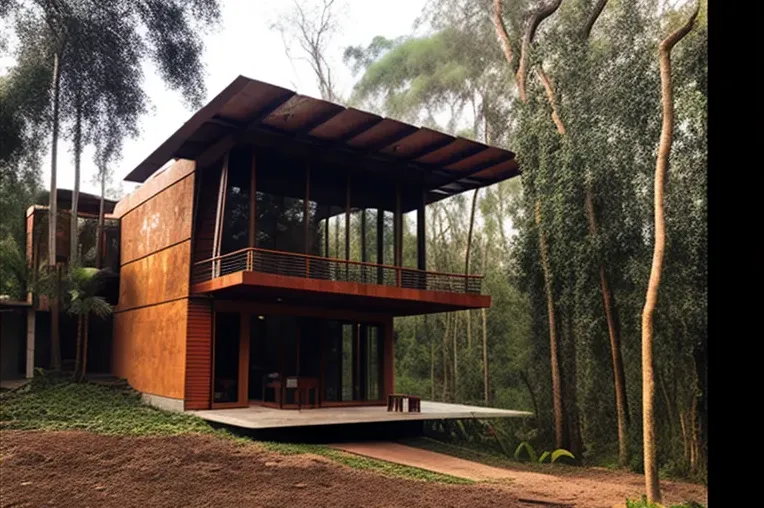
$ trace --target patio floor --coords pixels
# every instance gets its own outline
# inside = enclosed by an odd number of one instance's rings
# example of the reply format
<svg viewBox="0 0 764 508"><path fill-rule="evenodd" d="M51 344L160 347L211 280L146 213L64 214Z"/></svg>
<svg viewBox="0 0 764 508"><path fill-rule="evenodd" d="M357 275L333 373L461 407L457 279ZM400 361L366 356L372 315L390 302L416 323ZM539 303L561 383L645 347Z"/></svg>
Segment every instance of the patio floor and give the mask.
<svg viewBox="0 0 764 508"><path fill-rule="evenodd" d="M500 418L533 416L529 412L426 401L421 401L421 413L388 412L386 406L342 407L307 409L276 409L253 405L247 408L190 411L188 412L206 420L233 426L252 429L265 429L322 425L428 420L474 418Z"/></svg>

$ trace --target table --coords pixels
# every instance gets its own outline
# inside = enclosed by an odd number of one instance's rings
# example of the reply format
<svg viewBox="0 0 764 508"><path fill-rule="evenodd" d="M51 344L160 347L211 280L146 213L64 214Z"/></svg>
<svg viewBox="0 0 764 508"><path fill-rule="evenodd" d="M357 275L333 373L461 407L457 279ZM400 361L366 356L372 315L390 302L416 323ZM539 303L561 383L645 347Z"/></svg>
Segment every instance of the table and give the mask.
<svg viewBox="0 0 764 508"><path fill-rule="evenodd" d="M264 385L265 387L274 389L275 395L275 402L281 409L283 406L283 401L286 397L286 390L295 389L295 401L299 408L301 408L304 400L306 406L311 408L318 407L319 403L319 390L320 382L319 378L291 376L286 378L286 383L282 383L280 379L273 380ZM313 403L310 403L310 392L313 391ZM266 400L264 395L263 400Z"/></svg>

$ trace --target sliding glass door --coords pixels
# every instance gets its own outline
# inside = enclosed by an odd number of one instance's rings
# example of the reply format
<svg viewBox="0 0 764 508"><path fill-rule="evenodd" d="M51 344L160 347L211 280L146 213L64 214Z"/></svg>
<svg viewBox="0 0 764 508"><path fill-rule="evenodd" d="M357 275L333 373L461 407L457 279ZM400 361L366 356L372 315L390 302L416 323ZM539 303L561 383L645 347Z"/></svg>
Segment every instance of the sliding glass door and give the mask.
<svg viewBox="0 0 764 508"><path fill-rule="evenodd" d="M227 407L244 407L248 406L247 395L248 374L246 366L246 360L249 354L249 337L246 332L250 324L243 322L241 313L236 312L216 312L214 320L212 371L212 407L222 408Z"/></svg>
<svg viewBox="0 0 764 508"><path fill-rule="evenodd" d="M371 401L379 401L382 396L382 339L381 326L355 322L332 321L327 321L327 326L323 384L324 390L324 401L331 403Z"/></svg>
<svg viewBox="0 0 764 508"><path fill-rule="evenodd" d="M213 343L212 407L245 407L251 401L282 408L377 402L383 398L383 326L377 324L282 314L262 314L252 311L229 312L224 309L215 312Z"/></svg>

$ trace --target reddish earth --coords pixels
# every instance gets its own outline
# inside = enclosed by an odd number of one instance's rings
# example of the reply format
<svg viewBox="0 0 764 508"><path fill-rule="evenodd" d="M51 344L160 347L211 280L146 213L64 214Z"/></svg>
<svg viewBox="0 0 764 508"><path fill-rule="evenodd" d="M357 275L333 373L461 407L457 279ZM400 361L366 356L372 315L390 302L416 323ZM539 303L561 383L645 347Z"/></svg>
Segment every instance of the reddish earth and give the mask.
<svg viewBox="0 0 764 508"><path fill-rule="evenodd" d="M510 479L509 490L514 493L521 502L531 500L549 505L558 504L569 506L592 508L609 508L616 505L623 505L626 498L639 499L644 491L644 476L598 468L585 468L545 464L534 468L521 464L514 465L511 469L495 467L397 443L386 442L340 443L334 447L353 453L450 475L478 481L487 480ZM707 506L707 490L700 485L678 482L661 481L661 488L665 504L679 504L692 500Z"/></svg>
<svg viewBox="0 0 764 508"><path fill-rule="evenodd" d="M619 484L619 473L585 469L580 478L567 474L552 484L547 477L535 484L518 475L532 475L537 473L513 472L511 484L450 485L387 477L374 473L350 468L313 455L284 456L253 446L242 445L210 436L189 435L170 437L127 437L105 436L82 432L38 432L4 431L0 433L0 507L48 506L124 508L135 507L297 507L337 506L342 507L454 507L609 506L624 501L620 490L611 487ZM700 492L705 501L704 488L676 483L680 487L673 493L685 499L691 494ZM530 504L519 499L539 499L557 503ZM581 497L583 490L591 494Z"/></svg>

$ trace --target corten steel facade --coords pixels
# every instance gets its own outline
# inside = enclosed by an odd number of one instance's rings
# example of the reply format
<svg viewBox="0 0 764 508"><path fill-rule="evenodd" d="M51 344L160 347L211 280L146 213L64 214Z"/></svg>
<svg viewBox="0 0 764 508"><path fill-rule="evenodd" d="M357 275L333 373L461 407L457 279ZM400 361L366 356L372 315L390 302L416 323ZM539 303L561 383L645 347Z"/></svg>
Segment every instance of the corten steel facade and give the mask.
<svg viewBox="0 0 764 508"><path fill-rule="evenodd" d="M144 184L116 205L113 214L121 224L120 292L114 318L112 372L160 404L181 410L238 407L256 403L279 408L383 404L393 389L393 317L398 316L489 307L491 297L481 294L481 277L427 272L425 206L442 198L495 183L519 174L513 153L308 97L241 76L189 120L126 178ZM415 252L404 259L403 213L416 215Z"/></svg>

